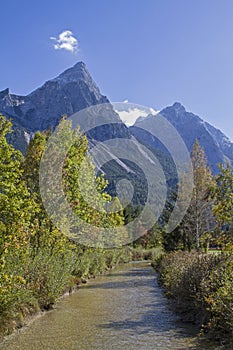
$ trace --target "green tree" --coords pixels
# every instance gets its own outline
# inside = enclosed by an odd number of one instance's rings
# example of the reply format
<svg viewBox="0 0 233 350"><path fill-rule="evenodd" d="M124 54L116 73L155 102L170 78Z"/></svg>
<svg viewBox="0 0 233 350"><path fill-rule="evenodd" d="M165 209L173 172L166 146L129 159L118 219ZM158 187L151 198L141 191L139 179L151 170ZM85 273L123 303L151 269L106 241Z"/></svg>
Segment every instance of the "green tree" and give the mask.
<svg viewBox="0 0 233 350"><path fill-rule="evenodd" d="M34 136L31 140L29 144L27 149L26 154L23 165L24 175L29 191L37 195L37 201L41 203L39 188L39 169L41 158L45 149L49 134L48 132L36 132Z"/></svg>
<svg viewBox="0 0 233 350"><path fill-rule="evenodd" d="M194 145L191 153L191 157L193 168L193 173L194 187L191 201L190 206L186 215L184 225L186 230L192 234L193 231L195 238L196 251L199 251L200 247L200 238L203 233L209 231L212 219L211 213L211 202L209 194L209 188L213 182L211 171L207 164L204 149L201 148L197 140Z"/></svg>
<svg viewBox="0 0 233 350"><path fill-rule="evenodd" d="M31 220L33 215L34 207L34 203L31 199L25 183L22 179L22 169L21 165L23 157L21 153L13 148L6 140L6 135L11 132L12 123L2 116L0 116L0 286L0 312L5 313L8 309L9 313L14 306L21 303L26 288L25 271L27 270L29 263L28 247L30 235L32 230L32 224Z"/></svg>
<svg viewBox="0 0 233 350"><path fill-rule="evenodd" d="M82 234L90 235L90 240L93 244L97 240L101 244L101 240L98 227L104 227L108 229L109 237L103 237L103 240L109 240L112 244L117 245L124 241L126 234L123 228L124 222L123 209L118 198L113 198L105 191L108 184L103 175L96 177L95 167L91 159L87 154L88 148L88 142L86 136L82 135L79 129L72 129L71 121L67 120L63 120L60 125L60 131L63 136L66 135L65 139L72 139L73 141L66 158L63 169L64 187L66 195L72 206L73 210L79 218L90 225L90 230L83 232L84 228L82 224L79 228L75 227L76 233L78 228ZM115 234L114 228L120 227L118 233L121 232L120 236Z"/></svg>
<svg viewBox="0 0 233 350"><path fill-rule="evenodd" d="M216 177L216 183L212 190L214 200L213 209L213 214L216 220L217 224L216 230L220 243L224 244L228 244L233 245L233 170L229 164L225 167L221 164L219 165L220 173Z"/></svg>
<svg viewBox="0 0 233 350"><path fill-rule="evenodd" d="M210 198L210 194L209 189L213 181L211 171L207 164L204 149L201 148L197 140L194 145L193 149L191 153L191 158L193 167L193 171L194 187L191 202L184 223L184 230L186 229L190 234L194 233L196 249L198 252L200 248L200 239L202 235L206 232L210 231L211 224L213 221L211 208L212 202Z"/></svg>
<svg viewBox="0 0 233 350"><path fill-rule="evenodd" d="M200 241L203 235L207 232L209 232L213 224L212 209L211 211L212 203L210 196L210 187L213 183L212 175L207 163L204 150L200 146L198 141L196 141L191 152L191 157L193 169L193 180L194 184L192 196L189 207L180 225L175 229L178 239L179 237L178 244L181 240L184 249L192 250L190 249L195 245L197 252L200 248ZM187 186L186 184L190 181L189 177L184 173L179 184L181 191L181 196L183 199L184 203L188 201L187 195L188 195L186 190Z"/></svg>

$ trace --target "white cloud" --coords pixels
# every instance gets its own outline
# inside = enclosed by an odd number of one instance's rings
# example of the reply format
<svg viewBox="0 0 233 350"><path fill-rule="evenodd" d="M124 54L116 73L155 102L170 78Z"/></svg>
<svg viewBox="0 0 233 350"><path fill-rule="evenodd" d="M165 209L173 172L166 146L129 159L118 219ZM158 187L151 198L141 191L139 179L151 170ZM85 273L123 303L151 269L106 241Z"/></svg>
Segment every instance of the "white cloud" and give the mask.
<svg viewBox="0 0 233 350"><path fill-rule="evenodd" d="M152 108L150 108L150 113L153 115L155 115L159 113L159 111L156 111Z"/></svg>
<svg viewBox="0 0 233 350"><path fill-rule="evenodd" d="M149 114L155 115L159 113L160 112L156 112L153 108L151 108L148 110L141 109L136 107L135 107L124 110L119 110L115 109L116 113L118 113L118 114L123 122L128 126L130 126L134 124L136 120L140 117L145 117ZM125 100L124 102L126 103Z"/></svg>
<svg viewBox="0 0 233 350"><path fill-rule="evenodd" d="M129 108L131 109L120 111L116 110L116 111L120 117L123 122L128 126L133 125L137 118L141 116L141 117L145 117L149 114L144 110L143 110L136 108Z"/></svg>
<svg viewBox="0 0 233 350"><path fill-rule="evenodd" d="M59 50L63 49L71 52L75 52L78 51L78 41L70 30L65 30L59 34L58 38L54 37L51 37L49 38L55 42L53 45L53 46L55 50Z"/></svg>

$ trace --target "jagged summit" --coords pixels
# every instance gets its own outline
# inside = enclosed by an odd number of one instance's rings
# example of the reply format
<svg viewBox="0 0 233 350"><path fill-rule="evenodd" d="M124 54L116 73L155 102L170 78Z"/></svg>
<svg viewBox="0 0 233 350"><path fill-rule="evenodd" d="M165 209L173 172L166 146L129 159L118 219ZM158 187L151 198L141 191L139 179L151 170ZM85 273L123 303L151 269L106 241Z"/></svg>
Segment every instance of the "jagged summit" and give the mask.
<svg viewBox="0 0 233 350"><path fill-rule="evenodd" d="M2 98L8 95L9 95L10 91L9 92L9 88L7 88L1 91L0 92L0 98Z"/></svg>
<svg viewBox="0 0 233 350"><path fill-rule="evenodd" d="M81 80L87 81L93 83L94 83L93 79L92 79L87 67L84 62L77 62L75 65L67 69L59 75L50 81L61 81L65 83L69 82L73 82Z"/></svg>
<svg viewBox="0 0 233 350"><path fill-rule="evenodd" d="M73 87L78 85L83 86L87 86L90 91L94 94L96 99L98 100L102 98L104 96L102 96L98 87L92 78L89 72L85 63L83 62L77 62L75 65L67 69L60 74L56 77L50 80L46 81L44 85L32 92L29 96L33 96L36 92L37 95L38 90L42 90L48 88L54 90L59 89L63 89L67 90L68 83L70 87L71 87L73 83ZM106 102L110 102L108 101L106 100Z"/></svg>
<svg viewBox="0 0 233 350"><path fill-rule="evenodd" d="M165 118L174 126L181 136L189 151L191 151L194 143L198 139L201 145L205 150L205 151L209 164L214 174L218 172L218 163L223 163L226 161L233 164L233 143L219 130L207 123L197 115L187 111L181 103L175 102L174 104L163 109L160 113ZM148 116L137 120L133 127L130 128L131 133L137 138L144 141L149 140L149 136L142 133L144 122L148 130L148 124L151 129L151 135L157 126L150 114ZM152 138L150 141L150 146L157 148L161 148L157 140ZM142 128L140 131L138 126Z"/></svg>
<svg viewBox="0 0 233 350"><path fill-rule="evenodd" d="M186 112L186 110L184 106L179 102L175 102L170 108L172 108L176 110L178 112Z"/></svg>
<svg viewBox="0 0 233 350"><path fill-rule="evenodd" d="M3 90L0 94L0 111L8 117L12 118L13 122L15 121L30 132L34 132L38 130L44 130L50 128L54 128L57 124L61 117L65 114L69 116L80 110L93 105L109 102L107 98L102 95L87 69L86 65L82 62L78 62L72 67L66 70L55 78L48 81L40 87L26 96L11 95L8 89Z"/></svg>
<svg viewBox="0 0 233 350"><path fill-rule="evenodd" d="M92 78L84 62L78 62L72 67L67 69L56 77L44 83L43 85L26 96L11 95L8 88L0 92L0 113L12 119L14 125L25 130L30 134L40 130L54 129L63 115L70 116L81 110L91 106L110 102L107 97L102 95L98 87ZM113 132L121 137L130 137L128 130L122 122L118 129ZM109 108L109 117L112 123L119 122L119 116L115 113L113 109ZM25 152L26 143L24 146L19 148ZM103 138L105 137L102 132L100 136ZM14 143L17 148L18 141ZM111 133L111 127L108 132Z"/></svg>

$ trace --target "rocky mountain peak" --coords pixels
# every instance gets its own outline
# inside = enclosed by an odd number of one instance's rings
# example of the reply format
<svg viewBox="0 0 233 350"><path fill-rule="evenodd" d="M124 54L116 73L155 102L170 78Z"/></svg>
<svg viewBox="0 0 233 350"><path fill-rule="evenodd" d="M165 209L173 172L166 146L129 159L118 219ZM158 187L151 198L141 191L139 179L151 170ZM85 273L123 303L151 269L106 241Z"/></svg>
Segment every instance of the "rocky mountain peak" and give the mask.
<svg viewBox="0 0 233 350"><path fill-rule="evenodd" d="M13 125L17 124L17 128L21 128L30 134L40 130L54 129L63 115L69 116L81 110L91 106L107 103L110 101L102 95L98 87L92 78L86 66L83 62L78 62L72 67L66 70L53 79L47 81L43 85L26 96L19 96L10 94L8 88L0 93L0 113L13 120ZM130 137L129 131L123 123L113 130L110 126L108 133L105 129L106 134L112 133L121 137ZM119 116L114 112L113 108L109 108L108 112L111 123L118 122ZM103 138L103 130L100 135L96 135L101 132L99 131L92 137L96 138L100 137ZM17 148L18 140L16 140L15 144ZM20 149L25 150L25 148L20 147Z"/></svg>
<svg viewBox="0 0 233 350"><path fill-rule="evenodd" d="M185 107L179 102L176 102L170 107L173 108L176 112L181 113L185 113L186 111Z"/></svg>
<svg viewBox="0 0 233 350"><path fill-rule="evenodd" d="M69 68L63 72L55 78L50 81L59 81L59 82L64 84L70 82L77 82L81 80L86 82L91 85L96 85L93 80L84 62L77 62L75 65L70 68Z"/></svg>
<svg viewBox="0 0 233 350"><path fill-rule="evenodd" d="M207 123L198 116L190 112L186 111L185 107L180 102L176 102L171 106L167 107L160 112L162 116L166 118L176 129L185 143L189 151L191 151L194 144L197 139L199 140L201 147L203 147L205 151L209 165L214 173L218 173L218 163L223 163L226 161L233 164L233 143L219 130ZM143 135L137 130L138 120L130 129L134 136L145 141L149 142L149 135ZM143 128L143 124L150 125L153 136L153 130L156 126L153 121L150 115L140 120L141 127ZM150 140L150 146L162 149L157 140Z"/></svg>
<svg viewBox="0 0 233 350"><path fill-rule="evenodd" d="M9 88L7 88L1 91L0 92L0 98L4 98L4 97L9 95L10 93Z"/></svg>

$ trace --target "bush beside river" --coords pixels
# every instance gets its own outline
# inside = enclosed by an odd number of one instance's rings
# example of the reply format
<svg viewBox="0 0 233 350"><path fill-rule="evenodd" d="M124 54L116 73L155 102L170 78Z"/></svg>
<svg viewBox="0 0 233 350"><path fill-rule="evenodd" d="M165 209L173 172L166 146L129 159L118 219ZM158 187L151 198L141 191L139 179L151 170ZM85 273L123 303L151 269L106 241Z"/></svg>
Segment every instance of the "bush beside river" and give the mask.
<svg viewBox="0 0 233 350"><path fill-rule="evenodd" d="M118 264L131 261L132 253L129 248L105 250L101 249L82 249L77 247L72 251L66 251L66 255L54 257L44 252L36 256L31 263L27 272L27 278L25 275L18 282L14 279L11 283L8 278L5 282L1 275L0 303L1 301L0 312L0 341L4 336L13 332L15 328L20 328L28 322L28 317L35 315L42 311L51 309L58 298L67 293L71 293L80 283L85 282L90 278L105 272Z"/></svg>
<svg viewBox="0 0 233 350"><path fill-rule="evenodd" d="M161 259L155 259L153 263L158 271L159 276L159 280L167 296L173 301L172 304L183 320L191 322L198 325L203 332L208 332L210 336L219 339L228 339L233 340L233 256L231 252L223 252L219 254L202 254L195 252L185 252L177 251L166 255Z"/></svg>

